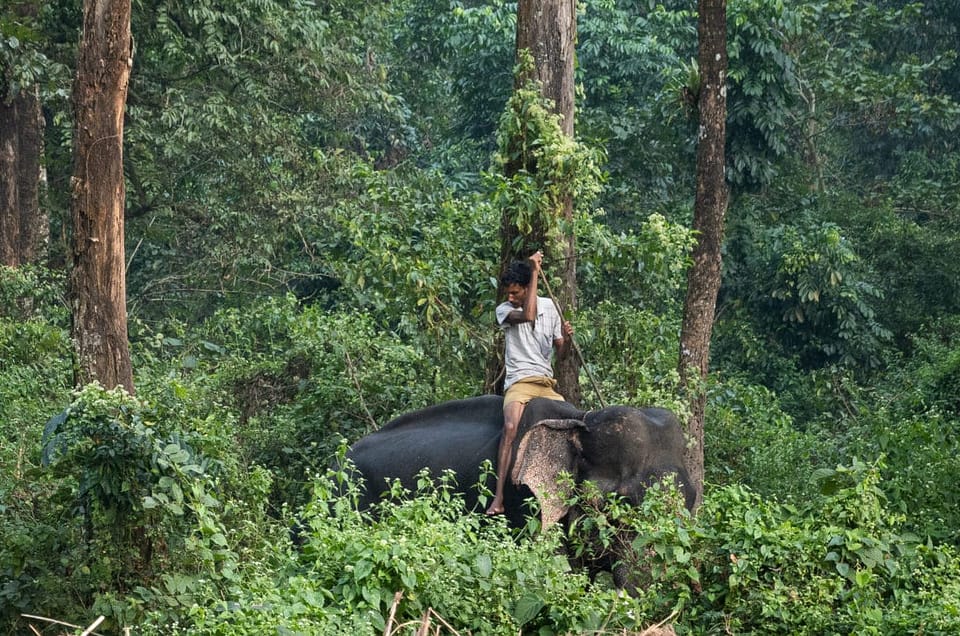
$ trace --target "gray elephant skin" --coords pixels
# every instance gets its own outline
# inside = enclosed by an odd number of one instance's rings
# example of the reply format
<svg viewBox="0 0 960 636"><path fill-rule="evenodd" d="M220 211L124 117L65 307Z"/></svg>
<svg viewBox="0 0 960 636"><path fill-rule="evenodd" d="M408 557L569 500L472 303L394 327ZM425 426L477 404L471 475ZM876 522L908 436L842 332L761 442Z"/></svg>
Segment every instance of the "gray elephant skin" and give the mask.
<svg viewBox="0 0 960 636"><path fill-rule="evenodd" d="M651 483L672 475L685 497L687 508L692 508L695 494L683 462L685 444L680 424L670 410L616 406L585 412L568 403L537 398L526 405L515 442L511 478L505 486L505 513L512 526L521 526L528 511L523 502L533 495L539 500L543 526L566 519L575 512L567 509L558 493L558 479L562 471L570 474L576 483L591 480L604 492L616 492L637 505ZM476 487L481 477L481 464L488 459L495 466L503 422L502 396L488 395L443 403L398 417L353 444L346 455L364 479L365 488L360 505L367 506L379 500L391 480L399 480L405 488L415 492L418 472L427 467L434 478L448 470L454 472L458 491L463 492L468 509L482 511ZM488 475L487 487L492 491L494 475Z"/></svg>

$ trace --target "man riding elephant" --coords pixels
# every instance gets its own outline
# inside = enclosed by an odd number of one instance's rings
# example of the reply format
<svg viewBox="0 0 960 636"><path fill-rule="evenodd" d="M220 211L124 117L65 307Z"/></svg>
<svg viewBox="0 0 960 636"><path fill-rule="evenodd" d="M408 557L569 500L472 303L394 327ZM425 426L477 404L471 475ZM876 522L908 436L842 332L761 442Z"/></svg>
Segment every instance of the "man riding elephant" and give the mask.
<svg viewBox="0 0 960 636"><path fill-rule="evenodd" d="M497 481L493 499L485 513L489 515L502 514L504 510L504 484L507 477L507 469L512 460L513 445L525 406L532 398L539 397L559 401L565 400L555 389L556 384L551 363L551 354L555 349L559 355L569 345L573 330L569 322L562 320L558 309L552 300L537 295L543 255L538 250L527 261L514 261L503 274L500 281L507 294L507 300L496 307L496 320L505 335L505 372L503 411L504 421L497 457Z"/></svg>
<svg viewBox="0 0 960 636"><path fill-rule="evenodd" d="M564 401L536 398L527 403L503 481L505 512L515 526L524 524L523 500L534 495L541 503L541 517L548 525L564 515L553 509L558 502L551 499L556 493L556 480L565 472L577 482L593 481L602 492L616 492L635 505L640 503L649 485L666 477L677 481L689 508L693 505L694 490L684 464L685 439L678 419L669 409L610 406L585 412ZM345 458L363 481L361 508L371 507L390 489L390 482L397 479L406 490L416 491L424 468L436 479L450 470L456 481L456 489L464 494L467 509L478 510L487 484L482 464L496 460L503 429L503 397L487 395L445 402L399 416L351 445Z"/></svg>
<svg viewBox="0 0 960 636"><path fill-rule="evenodd" d="M531 498L537 499L542 526L572 523L582 512L571 506L567 483L570 478L576 484L591 482L604 493L615 493L637 506L651 485L664 479L678 484L688 509L692 507L695 494L683 461L685 442L681 426L675 415L666 409L613 406L585 412L564 401L536 398L527 402L511 451L511 461L496 466L502 491L503 514L513 527L523 527L529 512L525 503ZM465 510L482 510L490 479L483 466L498 459L498 450L502 445L504 399L498 395L487 395L442 403L400 416L353 444L346 455L347 464L364 483L358 503L364 510L375 506L397 480L406 491L416 492L426 469L436 480L446 473L452 474L454 490L462 494ZM610 569L610 562L589 563L591 569ZM627 580L614 574L619 586Z"/></svg>

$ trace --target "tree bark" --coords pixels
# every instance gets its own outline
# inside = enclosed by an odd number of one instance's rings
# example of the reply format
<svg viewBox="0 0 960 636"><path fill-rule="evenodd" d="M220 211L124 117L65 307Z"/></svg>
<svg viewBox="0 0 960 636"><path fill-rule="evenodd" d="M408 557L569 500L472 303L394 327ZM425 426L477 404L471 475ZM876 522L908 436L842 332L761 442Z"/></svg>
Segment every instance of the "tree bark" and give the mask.
<svg viewBox="0 0 960 636"><path fill-rule="evenodd" d="M44 256L49 238L49 218L40 201L45 178L42 163L44 122L40 103L38 86L22 87L16 94L7 95L5 86L0 91L0 264L16 267L22 264L37 262ZM11 8L15 15L22 18L35 17L38 10L37 4L25 2Z"/></svg>
<svg viewBox="0 0 960 636"><path fill-rule="evenodd" d="M698 101L700 122L697 155L696 193L693 225L698 238L693 254L693 263L688 272L681 336L679 366L681 380L690 401L691 415L687 423L688 445L686 459L688 469L696 487L696 507L702 502L704 469L704 420L706 404L705 382L708 372L711 335L721 277L721 248L728 192L725 176L725 139L727 58L726 47L726 0L699 0L698 36L699 48L698 59L701 81Z"/></svg>
<svg viewBox="0 0 960 636"><path fill-rule="evenodd" d="M7 102L0 102L0 263L13 267L41 260L45 253L49 238L49 216L40 206L40 196L45 178L41 161L44 123L36 86L22 91Z"/></svg>
<svg viewBox="0 0 960 636"><path fill-rule="evenodd" d="M518 76L516 88L522 87L530 78L539 81L543 90L543 95L554 102L555 112L561 116L561 126L564 133L571 138L574 133L574 65L576 25L575 2L571 0L519 0L516 38L517 59L521 50L529 51L535 62L535 78Z"/></svg>
<svg viewBox="0 0 960 636"><path fill-rule="evenodd" d="M576 9L574 0L521 0L518 4L516 39L517 61L523 49L529 51L534 60L534 77L520 75L516 79L518 89L532 79L538 81L543 95L553 103L554 111L561 117L561 129L566 136L574 137L574 102L575 96L574 73L576 22ZM556 213L563 218L562 225L565 229L561 254L551 254L545 249L548 259L546 273L558 273L562 284L556 289L556 298L565 314L571 314L577 308L575 239L572 232L573 202L569 197L561 203ZM523 258L536 249L548 247L544 228L534 228L533 235L519 242L520 248L516 249L516 230L510 219L504 218L501 227L501 266L505 267L511 260ZM571 348L567 348L565 354L556 359L555 368L559 392L571 403L580 404L581 390L579 383L579 362Z"/></svg>
<svg viewBox="0 0 960 636"><path fill-rule="evenodd" d="M19 244L20 240L20 201L18 183L19 168L18 164L19 152L19 140L17 132L17 104L15 99L9 102L4 100L0 102L0 265L15 267L20 264Z"/></svg>
<svg viewBox="0 0 960 636"><path fill-rule="evenodd" d="M132 393L134 389L127 334L124 251L124 214L125 188L123 170L123 119L128 83L132 65L132 44L130 28L131 0L84 0L83 24L73 96L75 117L73 158L74 162L71 184L71 209L73 226L70 292L73 314L72 336L76 355L76 383L80 385L96 380L109 389L119 385Z"/></svg>
<svg viewBox="0 0 960 636"><path fill-rule="evenodd" d="M46 259L49 243L50 220L48 211L43 205L43 193L46 187L46 172L42 161L44 150L43 144L45 124L39 94L39 87L34 86L21 93L22 101L18 109L18 117L20 133L20 152L18 177L20 224L20 244L21 263L37 263Z"/></svg>

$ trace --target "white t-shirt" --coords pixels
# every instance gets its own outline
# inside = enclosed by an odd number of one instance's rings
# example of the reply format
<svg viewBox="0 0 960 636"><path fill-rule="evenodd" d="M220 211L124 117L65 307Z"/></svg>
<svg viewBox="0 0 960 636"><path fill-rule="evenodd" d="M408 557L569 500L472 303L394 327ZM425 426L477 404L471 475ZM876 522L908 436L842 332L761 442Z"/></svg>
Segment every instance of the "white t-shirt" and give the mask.
<svg viewBox="0 0 960 636"><path fill-rule="evenodd" d="M505 301L496 307L496 321L505 334L505 361L506 373L504 391L518 380L533 376L553 377L551 358L554 340L562 338L561 318L552 300L537 296L537 321L512 324L505 321L507 317L512 311L520 309Z"/></svg>

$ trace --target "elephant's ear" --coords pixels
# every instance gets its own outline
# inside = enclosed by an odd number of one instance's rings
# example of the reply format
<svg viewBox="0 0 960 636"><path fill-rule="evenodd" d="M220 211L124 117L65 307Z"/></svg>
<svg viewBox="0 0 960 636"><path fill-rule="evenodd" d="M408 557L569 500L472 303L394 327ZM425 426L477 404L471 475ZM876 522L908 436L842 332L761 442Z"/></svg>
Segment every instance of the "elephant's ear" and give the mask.
<svg viewBox="0 0 960 636"><path fill-rule="evenodd" d="M542 526L546 528L560 520L567 512L566 500L569 494L561 489L558 478L561 472L573 473L576 465L576 457L579 451L578 429L586 427L582 421L574 419L541 420L521 436L516 450L512 473L514 483L523 484L530 488L540 504Z"/></svg>

